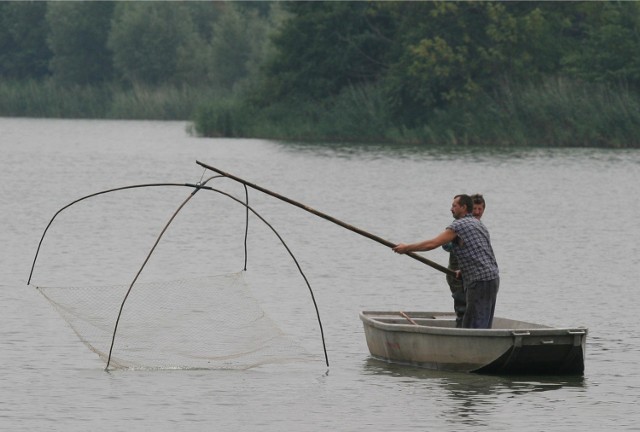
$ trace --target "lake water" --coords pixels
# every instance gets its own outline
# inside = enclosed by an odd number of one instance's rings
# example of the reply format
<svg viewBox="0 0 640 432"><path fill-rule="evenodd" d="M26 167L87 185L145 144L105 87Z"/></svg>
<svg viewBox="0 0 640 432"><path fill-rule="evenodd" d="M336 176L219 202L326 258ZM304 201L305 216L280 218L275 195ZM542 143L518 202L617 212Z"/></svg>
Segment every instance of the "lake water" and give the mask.
<svg viewBox="0 0 640 432"><path fill-rule="evenodd" d="M563 149L431 149L414 146L279 143L265 140L191 138L183 122L87 121L0 118L1 171L0 333L0 426L1 430L112 431L296 430L307 431L515 431L637 430L640 419L640 327L637 316L640 292L635 285L640 278L640 199L640 150ZM450 204L454 194L481 192L488 199L484 220L490 231L502 278L496 315L558 326L588 326L586 373L580 378L539 376L508 377L436 372L389 365L370 359L358 313L361 309L450 311L452 302L442 273L281 201L251 190L249 203L273 225L294 253L314 290L324 328L330 367L324 366L322 347L308 290L275 237L256 228L248 249L251 289L281 328L321 361L263 366L245 370L133 370L104 372L104 362L82 344L66 323L35 288L25 285L42 232L56 211L79 197L115 187L156 182L196 183L204 175L197 159L298 201L395 243L432 237L451 223ZM66 221L72 228L64 235L52 233L40 255L31 284L54 285L128 284L136 273L157 234L190 190L179 188L161 193L154 191L97 197L58 216L62 227ZM218 226L237 225L242 231L244 222L196 194L178 225L145 269L144 278L154 280L241 270L243 257L236 246L220 242ZM224 179L215 185L243 197L242 189ZM439 249L424 255L444 265L448 257ZM120 220L131 214L135 230ZM89 254L84 248L102 246Z"/></svg>

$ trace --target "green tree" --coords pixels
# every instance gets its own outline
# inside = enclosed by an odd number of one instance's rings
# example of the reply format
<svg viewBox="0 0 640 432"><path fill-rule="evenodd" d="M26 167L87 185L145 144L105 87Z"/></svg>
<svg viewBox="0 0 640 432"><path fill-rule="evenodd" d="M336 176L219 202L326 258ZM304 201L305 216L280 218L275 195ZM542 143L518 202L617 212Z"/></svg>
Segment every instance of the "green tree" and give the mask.
<svg viewBox="0 0 640 432"><path fill-rule="evenodd" d="M49 74L48 64L51 57L51 53L46 43L47 27L45 16L47 8L47 2L0 2L0 76L23 79L28 78L41 78Z"/></svg>
<svg viewBox="0 0 640 432"><path fill-rule="evenodd" d="M189 2L186 8L194 25L197 32L204 40L209 41L211 40L213 31L215 25L224 14L228 6L227 2L222 1L200 1L196 2ZM271 2L264 2L268 4Z"/></svg>
<svg viewBox="0 0 640 432"><path fill-rule="evenodd" d="M390 107L398 121L410 127L425 123L434 109L471 97L479 91L484 77L493 76L498 65L500 52L492 47L486 29L490 21L488 6L483 3L418 3L393 3L387 6L393 11L399 30L395 38L396 44L390 68L383 81L389 95Z"/></svg>
<svg viewBox="0 0 640 432"><path fill-rule="evenodd" d="M399 30L396 36L396 48L389 71L384 80L392 109L397 119L410 127L427 123L434 111L455 104L466 104L480 95L492 92L501 87L505 81L540 82L544 77L553 76L561 71L563 55L574 48L579 41L579 33L575 32L575 7L567 3L557 2L473 2L452 3L445 2L423 3L390 3L387 7L392 10Z"/></svg>
<svg viewBox="0 0 640 432"><path fill-rule="evenodd" d="M278 99L297 95L302 98L321 99L338 95L344 88L364 84L382 84L389 104L397 120L410 127L425 123L434 110L466 101L495 88L505 79L534 80L559 69L562 45L553 40L561 31L562 21L552 8L549 13L542 9L542 3L452 2L383 2L377 3L302 2L286 4L291 16L274 39L276 53L267 65L266 87L272 91L267 99Z"/></svg>
<svg viewBox="0 0 640 432"><path fill-rule="evenodd" d="M239 83L244 83L249 79L256 79L260 67L268 50L268 34L271 24L268 18L269 14L264 14L263 10L241 4L236 7L235 5L225 8L224 12L215 25L210 43L211 53L209 61L213 83L223 88L231 90Z"/></svg>
<svg viewBox="0 0 640 432"><path fill-rule="evenodd" d="M111 56L106 44L110 29L110 24L114 6L114 2L48 2L47 19L50 30L48 38L48 42L53 55L50 63L50 67L56 80L66 84L95 84L111 80L113 70Z"/></svg>
<svg viewBox="0 0 640 432"><path fill-rule="evenodd" d="M127 82L154 85L166 83L177 84L193 84L199 82L206 73L206 42L199 34L191 16L188 3L160 2L124 2L117 5L108 45L113 51L114 66L122 78Z"/></svg>
<svg viewBox="0 0 640 432"><path fill-rule="evenodd" d="M287 12L291 14L273 40L276 51L267 64L268 85L271 89L273 95L280 97L300 96L318 99L337 94L345 87L375 81L385 69L384 56L390 41L385 35L388 19L378 13L378 8L374 3L364 2L293 2L284 4Z"/></svg>
<svg viewBox="0 0 640 432"><path fill-rule="evenodd" d="M619 83L640 87L640 3L634 2L590 2L579 5L578 9L584 34L580 45L573 50L564 53L563 61L565 73L591 82L608 83Z"/></svg>

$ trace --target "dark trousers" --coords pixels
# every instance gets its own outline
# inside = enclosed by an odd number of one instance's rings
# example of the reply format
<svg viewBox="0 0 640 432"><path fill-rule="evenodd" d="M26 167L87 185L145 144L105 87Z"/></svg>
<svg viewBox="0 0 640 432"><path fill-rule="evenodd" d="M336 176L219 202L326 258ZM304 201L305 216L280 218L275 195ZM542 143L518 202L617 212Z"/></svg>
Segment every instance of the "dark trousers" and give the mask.
<svg viewBox="0 0 640 432"><path fill-rule="evenodd" d="M492 325L499 286L499 278L488 281L474 281L469 283L465 283L466 299L466 309L461 326L465 328L491 329Z"/></svg>
<svg viewBox="0 0 640 432"><path fill-rule="evenodd" d="M454 311L456 315L456 327L461 329L463 317L466 309L466 295L462 279L457 279L453 276L447 274L446 279L450 288L451 294L454 301ZM449 261L449 269L454 270L454 271L459 269L458 261L454 254L450 252Z"/></svg>
<svg viewBox="0 0 640 432"><path fill-rule="evenodd" d="M451 293L452 297L454 301L454 309L456 316L456 327L461 329L463 319L466 309L466 296L464 288L461 283L460 285L455 287L450 285Z"/></svg>

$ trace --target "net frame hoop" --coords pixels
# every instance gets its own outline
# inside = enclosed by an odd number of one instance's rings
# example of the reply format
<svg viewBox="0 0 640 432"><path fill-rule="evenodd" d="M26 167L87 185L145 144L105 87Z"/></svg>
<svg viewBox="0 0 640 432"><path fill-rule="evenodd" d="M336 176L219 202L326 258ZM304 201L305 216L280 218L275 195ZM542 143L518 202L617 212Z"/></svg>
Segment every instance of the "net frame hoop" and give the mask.
<svg viewBox="0 0 640 432"><path fill-rule="evenodd" d="M45 237L49 229L59 214L73 205L90 198L113 192L139 188L154 187L186 187L194 189L190 195L178 208L164 228L159 236L129 289L123 300L118 318L115 325L109 357L105 370L108 370L110 360L119 318L127 298L136 280L162 236L177 214L196 193L200 190L206 190L218 193L229 198L245 207L246 211L247 226L245 232L245 254L244 269L246 272L247 254L247 249L246 245L248 233L248 223L249 211L253 214L271 229L293 260L309 291L315 310L320 332L326 366L329 367L329 363L323 326L321 320L319 310L315 296L308 280L295 256L282 237L267 220L248 204L248 190L246 185L244 185L245 190L246 202L224 191L205 185L206 182L215 178L223 178L226 176L216 175L211 177L204 182L194 184L192 183L151 183L131 185L99 191L79 198L60 208L53 216L45 228L39 242L32 264L26 285L30 285L34 272L36 263Z"/></svg>

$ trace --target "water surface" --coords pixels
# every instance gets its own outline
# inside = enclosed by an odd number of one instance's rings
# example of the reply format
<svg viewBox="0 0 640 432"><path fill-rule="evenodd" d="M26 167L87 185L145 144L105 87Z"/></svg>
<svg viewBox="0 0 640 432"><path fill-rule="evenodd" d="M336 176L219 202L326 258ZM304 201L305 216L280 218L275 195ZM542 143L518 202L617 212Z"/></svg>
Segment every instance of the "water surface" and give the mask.
<svg viewBox="0 0 640 432"><path fill-rule="evenodd" d="M446 431L635 430L640 419L637 403L640 387L637 309L640 229L637 222L640 151L632 150L568 149L474 150L332 144L316 145L240 139L201 139L188 136L182 122L155 122L0 119L2 193L0 272L2 315L0 425L5 430L169 430L332 430L349 431L393 429ZM166 371L148 370L104 372L104 363L82 343L44 298L26 283L41 233L55 212L75 199L98 191L133 184L164 182L197 182L204 176L197 159L308 205L393 242L418 240L433 236L449 225L451 197L459 193L484 193L488 203L483 221L489 227L502 276L496 315L558 326L589 327L585 377L500 377L436 372L383 364L369 357L358 313L361 309L448 310L453 306L442 273L294 207L252 191L249 202L278 230L300 263L314 291L325 329L330 368L323 366L321 343L309 294L286 251L269 230L251 222L248 275L255 295L283 329L318 357L318 362L267 366L241 371L215 370ZM31 283L44 285L129 283L162 227L190 191L177 189L114 194L82 203L60 215L42 251ZM142 276L147 281L239 271L243 264L242 241L236 241L243 228L242 214L226 200L212 194L195 197L172 227ZM217 179L215 185L241 197L245 192L231 182ZM434 250L425 256L444 265L446 253Z"/></svg>

